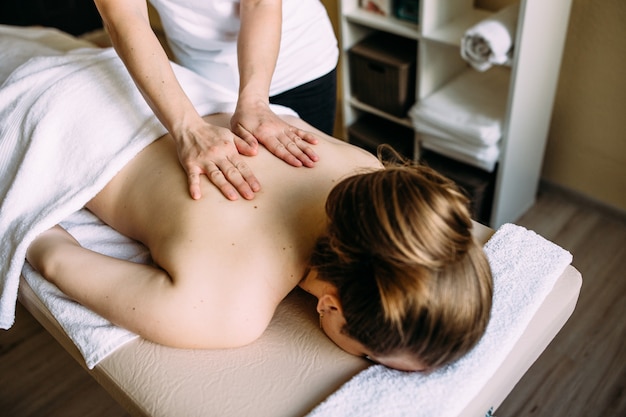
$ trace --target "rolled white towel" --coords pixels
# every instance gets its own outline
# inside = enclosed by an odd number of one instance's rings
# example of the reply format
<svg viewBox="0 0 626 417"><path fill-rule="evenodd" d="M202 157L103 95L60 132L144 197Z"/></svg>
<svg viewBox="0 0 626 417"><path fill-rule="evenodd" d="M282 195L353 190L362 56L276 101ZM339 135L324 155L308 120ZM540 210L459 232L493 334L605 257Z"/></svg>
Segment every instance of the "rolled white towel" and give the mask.
<svg viewBox="0 0 626 417"><path fill-rule="evenodd" d="M513 48L517 25L519 10L519 3L514 3L499 11L488 18L483 20L470 28L466 31L461 41L461 56L473 66L478 71L485 71L493 65L504 65L510 58L510 54Z"/></svg>

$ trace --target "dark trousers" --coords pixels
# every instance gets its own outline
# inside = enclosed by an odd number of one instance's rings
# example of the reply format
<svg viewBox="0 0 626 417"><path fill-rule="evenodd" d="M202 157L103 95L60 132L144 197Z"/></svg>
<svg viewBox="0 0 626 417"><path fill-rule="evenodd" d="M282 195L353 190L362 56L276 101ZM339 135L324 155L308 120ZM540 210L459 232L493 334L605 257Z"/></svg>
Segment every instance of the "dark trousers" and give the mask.
<svg viewBox="0 0 626 417"><path fill-rule="evenodd" d="M297 112L302 119L323 132L332 136L334 128L336 107L336 96L337 80L336 69L333 69L331 72L317 79L297 87L274 96L270 97L270 103L282 105L291 108Z"/></svg>

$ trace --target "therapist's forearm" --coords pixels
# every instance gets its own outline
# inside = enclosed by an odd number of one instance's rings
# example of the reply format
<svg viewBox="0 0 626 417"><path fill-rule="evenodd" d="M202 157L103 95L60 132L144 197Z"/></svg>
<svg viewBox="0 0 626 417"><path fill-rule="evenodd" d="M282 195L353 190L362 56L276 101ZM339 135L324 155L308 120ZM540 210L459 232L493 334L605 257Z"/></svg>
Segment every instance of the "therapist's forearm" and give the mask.
<svg viewBox="0 0 626 417"><path fill-rule="evenodd" d="M239 100L269 100L269 89L279 53L282 21L282 0L242 0L240 7L241 27L238 40L238 57L240 77Z"/></svg>
<svg viewBox="0 0 626 417"><path fill-rule="evenodd" d="M155 114L177 141L184 136L186 127L202 120L178 82L172 69L168 58L150 26L146 2L139 0L97 0L96 2L112 40L113 45L129 72L138 88Z"/></svg>

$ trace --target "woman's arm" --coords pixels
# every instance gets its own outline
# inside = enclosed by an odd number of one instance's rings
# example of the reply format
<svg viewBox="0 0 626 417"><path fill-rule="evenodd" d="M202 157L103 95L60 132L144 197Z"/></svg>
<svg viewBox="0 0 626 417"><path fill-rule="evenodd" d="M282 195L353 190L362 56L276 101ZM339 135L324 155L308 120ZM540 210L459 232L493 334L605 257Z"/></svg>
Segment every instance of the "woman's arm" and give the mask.
<svg viewBox="0 0 626 417"><path fill-rule="evenodd" d="M201 197L199 182L200 175L206 175L221 191L228 199L237 199L237 193L250 200L260 188L258 181L238 152L250 155L256 154L256 148L236 142L238 138L228 129L208 124L201 118L179 84L161 45L151 29L145 0L94 0L97 6L115 48L144 97L158 118L172 135L177 145L179 159L188 176L189 190L192 197L196 199Z"/></svg>
<svg viewBox="0 0 626 417"><path fill-rule="evenodd" d="M82 247L72 236L58 225L39 235L30 245L27 252L27 260L42 276L55 285L66 295L110 321L151 341L173 347L190 348L225 348L242 346L258 338L269 322L268 314L240 309L222 301L230 297L204 285L207 280L197 279L193 277L171 275L165 270L157 267L109 257ZM244 311L243 318L236 311ZM206 271L202 271L202 277L206 278Z"/></svg>
<svg viewBox="0 0 626 417"><path fill-rule="evenodd" d="M242 0L240 6L241 27L238 40L238 60L240 80L239 96L236 110L231 120L231 130L249 143L260 142L278 157L295 166L304 165L311 168L319 158L309 145L318 143L314 135L286 123L269 109L269 90L280 48L282 20L282 0Z"/></svg>

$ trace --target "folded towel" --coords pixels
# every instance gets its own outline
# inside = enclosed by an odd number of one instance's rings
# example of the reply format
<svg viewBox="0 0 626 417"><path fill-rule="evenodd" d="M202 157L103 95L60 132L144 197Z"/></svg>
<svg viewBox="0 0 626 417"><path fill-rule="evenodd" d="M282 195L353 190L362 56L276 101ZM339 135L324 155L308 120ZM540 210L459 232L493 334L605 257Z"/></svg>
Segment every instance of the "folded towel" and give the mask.
<svg viewBox="0 0 626 417"><path fill-rule="evenodd" d="M436 136L436 130L433 129L433 134L420 133L420 145L421 147L449 157L453 159L479 168L489 172L493 172L499 159L500 151L499 144L484 146L477 146L459 142L445 135Z"/></svg>
<svg viewBox="0 0 626 417"><path fill-rule="evenodd" d="M572 259L571 254L533 232L512 224L504 224L484 246L494 276L494 295L491 319L485 334L474 349L457 361L428 375L417 373L408 373L391 370L379 365L373 366L354 377L309 414L309 417L341 416L346 417L390 416L437 417L457 416L470 402L498 369L559 277Z"/></svg>
<svg viewBox="0 0 626 417"><path fill-rule="evenodd" d="M427 124L459 139L459 141L480 146L493 145L502 138L502 125L505 115L507 101L509 77L508 71L499 68L485 73L479 73L469 70L463 72L429 96L419 101L410 109L409 114L416 130L420 133L422 124Z"/></svg>
<svg viewBox="0 0 626 417"><path fill-rule="evenodd" d="M469 28L465 33L461 41L461 56L477 70L482 72L490 68L495 64L500 65L507 63L511 58L511 54L516 34L518 16L519 12L519 4L515 3L502 9L490 17Z"/></svg>
<svg viewBox="0 0 626 417"><path fill-rule="evenodd" d="M131 158L165 131L137 89L114 50L82 49L62 55L32 58L13 72L4 83L0 91L0 208L0 229L2 233L0 244L0 327L7 330L14 322L19 279L28 246L36 236L82 208ZM173 65L176 76L201 115L234 110L237 96L236 92L224 89L219 83L206 80L186 69ZM275 107L276 112L294 114L290 109Z"/></svg>

